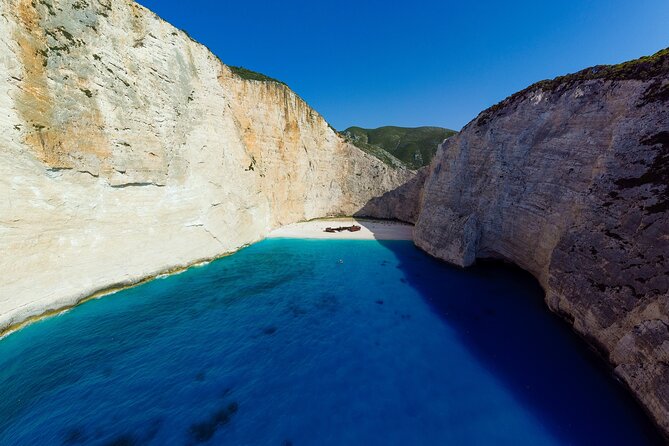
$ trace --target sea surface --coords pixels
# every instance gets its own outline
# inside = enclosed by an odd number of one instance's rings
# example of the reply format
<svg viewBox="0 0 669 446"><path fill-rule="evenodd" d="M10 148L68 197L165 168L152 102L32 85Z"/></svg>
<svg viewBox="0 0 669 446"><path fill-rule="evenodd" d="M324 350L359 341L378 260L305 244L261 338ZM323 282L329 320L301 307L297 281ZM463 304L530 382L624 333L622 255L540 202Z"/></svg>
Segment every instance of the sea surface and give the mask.
<svg viewBox="0 0 669 446"><path fill-rule="evenodd" d="M660 444L653 429L638 407L599 361L565 325L545 308L541 289L530 276L511 267L489 264L462 271L439 262L418 251L410 242L275 239L262 242L213 263L84 304L60 316L42 321L0 340L0 445L295 445L635 445Z"/></svg>

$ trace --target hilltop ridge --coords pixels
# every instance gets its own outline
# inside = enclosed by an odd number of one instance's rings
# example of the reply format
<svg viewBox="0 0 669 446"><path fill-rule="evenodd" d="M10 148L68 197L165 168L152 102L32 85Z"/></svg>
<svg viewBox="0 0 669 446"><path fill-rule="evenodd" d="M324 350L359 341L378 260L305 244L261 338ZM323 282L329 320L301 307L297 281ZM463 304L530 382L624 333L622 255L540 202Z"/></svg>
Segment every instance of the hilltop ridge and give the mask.
<svg viewBox="0 0 669 446"><path fill-rule="evenodd" d="M427 126L413 128L393 126L386 126L374 129L367 129L353 126L340 133L349 141L365 150L372 151L382 150L401 162L408 167L415 170L430 164L436 153L439 145L446 139L456 134L456 131L440 127L431 127Z"/></svg>

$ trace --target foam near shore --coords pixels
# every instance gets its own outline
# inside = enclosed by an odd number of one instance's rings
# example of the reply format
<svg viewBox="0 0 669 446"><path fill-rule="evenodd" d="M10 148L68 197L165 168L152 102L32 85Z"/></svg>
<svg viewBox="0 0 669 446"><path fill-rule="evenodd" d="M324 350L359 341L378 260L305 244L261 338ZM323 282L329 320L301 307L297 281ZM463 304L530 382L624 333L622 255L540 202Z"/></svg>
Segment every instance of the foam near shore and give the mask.
<svg viewBox="0 0 669 446"><path fill-rule="evenodd" d="M288 238L321 239L375 240L413 240L413 225L399 222L378 220L372 220L349 218L333 218L331 219L321 219L288 225L275 230L270 233L268 238ZM361 227L361 231L353 232L346 231L331 233L325 231L326 228L331 227L335 228L345 226L351 226L356 225Z"/></svg>

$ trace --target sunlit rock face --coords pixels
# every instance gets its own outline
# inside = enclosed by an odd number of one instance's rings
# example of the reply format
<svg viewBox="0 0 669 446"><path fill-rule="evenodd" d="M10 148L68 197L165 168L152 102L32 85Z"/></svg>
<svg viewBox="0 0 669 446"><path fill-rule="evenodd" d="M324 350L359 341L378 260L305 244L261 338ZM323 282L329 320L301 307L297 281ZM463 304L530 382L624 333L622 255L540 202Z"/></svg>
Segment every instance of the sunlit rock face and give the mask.
<svg viewBox="0 0 669 446"><path fill-rule="evenodd" d="M341 140L322 117L283 84L248 80L239 78L204 47L130 0L0 0L0 253L0 331L45 310L67 306L100 289L133 282L158 273L217 256L257 240L277 226L316 217L356 213L369 200L403 184L414 176L411 171L391 168Z"/></svg>
<svg viewBox="0 0 669 446"><path fill-rule="evenodd" d="M482 114L442 146L427 176L415 237L417 245L437 257L462 266L470 265L478 258L497 258L510 261L533 273L543 285L549 307L561 315L611 362L618 376L622 377L665 432L669 432L669 54L665 51L650 58L610 68L600 67L528 88Z"/></svg>

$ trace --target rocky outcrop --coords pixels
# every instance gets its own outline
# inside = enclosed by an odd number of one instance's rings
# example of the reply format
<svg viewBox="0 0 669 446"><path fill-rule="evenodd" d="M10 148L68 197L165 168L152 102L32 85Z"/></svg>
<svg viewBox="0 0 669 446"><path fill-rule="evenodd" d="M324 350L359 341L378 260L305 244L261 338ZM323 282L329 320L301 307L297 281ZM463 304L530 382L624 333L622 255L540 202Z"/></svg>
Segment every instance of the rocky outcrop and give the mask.
<svg viewBox="0 0 669 446"><path fill-rule="evenodd" d="M373 198L360 210L354 215L357 217L369 217L378 219L397 220L413 224L418 220L422 194L428 171L427 167L417 171L415 177L396 189L386 192L382 196Z"/></svg>
<svg viewBox="0 0 669 446"><path fill-rule="evenodd" d="M0 331L44 311L68 306L101 289L134 283L143 278L229 252L263 237L270 229L293 222L331 215L352 215L371 199L413 178L411 171L392 168L342 140L314 110L281 83L241 79L208 50L131 0L0 0L0 276Z"/></svg>
<svg viewBox="0 0 669 446"><path fill-rule="evenodd" d="M669 50L651 57L615 66L597 67L572 75L536 84L484 112L457 135L442 145L426 179L421 210L415 232L416 244L434 256L462 266L470 265L478 258L496 258L510 261L533 273L545 288L548 306L563 317L610 361L616 371L667 434L669 429Z"/></svg>

